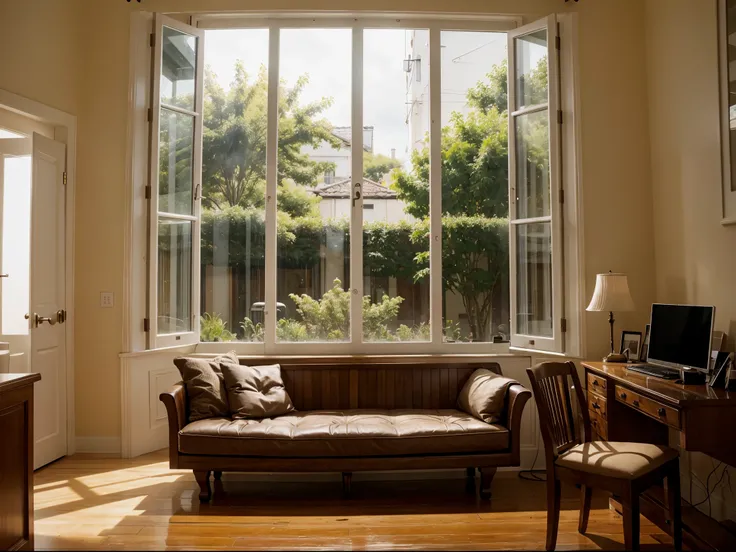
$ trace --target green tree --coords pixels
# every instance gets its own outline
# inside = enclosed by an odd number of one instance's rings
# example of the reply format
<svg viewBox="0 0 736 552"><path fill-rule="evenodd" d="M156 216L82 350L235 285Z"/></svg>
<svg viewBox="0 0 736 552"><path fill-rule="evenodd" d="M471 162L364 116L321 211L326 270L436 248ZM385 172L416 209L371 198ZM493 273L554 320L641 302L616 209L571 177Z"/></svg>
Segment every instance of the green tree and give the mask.
<svg viewBox="0 0 736 552"><path fill-rule="evenodd" d="M508 278L508 120L507 65L505 61L493 67L484 80L468 90L466 97L468 112L452 112L449 124L443 128L441 137L443 238L442 246L444 291L458 294L463 300L473 339L489 340L494 300ZM412 152L412 171L398 170L394 172L391 185L400 200L405 202L407 212L424 222L424 228L418 226L413 234L414 240L426 240L428 235L429 199L429 147ZM548 136L545 121L527 116L521 121L525 148L519 148L519 155L526 155L526 178L542 180L545 176ZM544 58L519 81L519 96L525 106L546 102L547 90L547 66ZM428 276L428 251L417 254L417 261L421 266L415 278ZM525 199L531 203L545 200L541 197Z"/></svg>
<svg viewBox="0 0 736 552"><path fill-rule="evenodd" d="M383 177L394 169L401 167L401 162L394 158L381 154L377 154L369 152L364 152L363 159L363 169L364 177L379 183Z"/></svg>
<svg viewBox="0 0 736 552"><path fill-rule="evenodd" d="M241 61L237 61L233 83L227 91L219 85L213 72L207 67L205 78L203 153L203 199L205 207L221 209L231 206L264 208L265 198L268 77L264 66L254 75L248 75ZM297 187L311 186L333 164L314 162L301 150L305 146L317 146L323 142L338 146L340 142L332 133L332 125L320 115L333 103L331 97L308 103L301 103L300 98L309 78L303 74L291 87L282 79L279 103L278 176L279 194L286 200L278 202L281 210L297 217L313 212L316 200Z"/></svg>

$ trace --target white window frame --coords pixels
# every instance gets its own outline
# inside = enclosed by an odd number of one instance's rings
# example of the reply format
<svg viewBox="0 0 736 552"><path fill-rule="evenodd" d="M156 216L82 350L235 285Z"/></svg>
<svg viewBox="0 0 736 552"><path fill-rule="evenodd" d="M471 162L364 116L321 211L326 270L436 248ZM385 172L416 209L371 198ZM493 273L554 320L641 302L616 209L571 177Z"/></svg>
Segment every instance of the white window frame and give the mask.
<svg viewBox="0 0 736 552"><path fill-rule="evenodd" d="M426 28L430 32L430 87L439 91L441 82L439 56L431 54L440 50L440 30L468 30L508 32L519 28L522 17L475 15L464 16L419 14L329 14L325 13L277 14L197 14L188 20L199 29L269 28L269 53L269 93L278 82L278 30L282 28L300 28L349 27L354 29L375 28ZM559 18L560 25L571 38L569 44L562 43L567 56L559 62L569 70L561 96L566 122L575 123L563 129L564 159L562 170L568 201L564 208L564 224L574 230L564 235L565 250L573 253L565 259L564 295L559 281L556 290L564 300L569 317L566 356L581 357L583 352L582 295L578 282L583 282L581 214L582 198L578 187L580 163L579 122L576 112L577 99L576 14L567 14ZM225 343L199 343L198 322L194 327L192 342L197 343L197 352L210 353L233 350L241 354L453 354L458 353L505 354L510 351L509 344L475 343L442 343L442 324L432 324L432 342L416 343L365 343L361 341L346 343L275 343L276 312L267 308L265 313L266 343L229 342ZM430 166L431 220L430 259L432 267L430 298L431 312L441 312L442 285L440 248L432 245L441 243L441 167L436 163ZM276 271L276 152L277 133L271 133L267 160L266 245L266 270ZM182 345L191 341L156 339L155 332L145 333L139 319L132 315L127 329L127 349L140 350L147 334L148 349ZM353 110L353 145L362 141L362 133L355 131L362 127L362 73L362 60L356 63L354 47L353 84L361 83L359 105L361 109ZM430 148L432 159L438 159L441 149L439 134L441 127L439 101L431 107ZM141 48L134 48L139 57L131 62L131 90L138 90L151 73L150 66L142 67ZM349 288L359 291L353 296L351 328L355 336L361 320L362 276ZM140 274L135 249L135 220L141 216L133 206L131 210L132 239L129 244L131 265L127 270L130 275ZM362 231L362 199L352 211L351 233L358 236ZM130 140L141 131L141 107L135 104ZM276 95L269 94L269 127L277 128ZM141 302L139 287L134 281L131 285L131 314ZM134 144L129 143L132 174L139 170L140 160ZM153 15L138 13L137 29L131 28L131 39L134 32L139 34ZM265 298L268 306L276 303L276 286L274 282L266 288ZM134 183L141 180L133 174L131 178L131 203L137 204L139 195ZM352 263L362 264L362 255L354 249L351 254L351 274L356 274ZM193 285L195 313L199 314L199 284ZM362 155L353 156L353 165L360 165L358 174L362 174ZM356 246L362 250L362 240L351 240ZM193 276L199 279L199 271L194 269ZM199 227L196 246L199 251ZM179 24L189 32L191 27ZM537 352L546 350L534 347Z"/></svg>
<svg viewBox="0 0 736 552"><path fill-rule="evenodd" d="M554 353L563 353L565 349L563 323L565 309L563 287L564 254L562 217L561 128L562 120L557 116L562 114L560 98L558 43L559 35L556 15L551 15L508 33L508 52L509 154L509 255L511 322L511 347ZM518 331L517 260L517 250L516 227L539 222L549 223L551 231L552 321L552 337L522 334ZM517 213L516 190L519 185L517 177L516 119L541 111L547 111L549 134L550 205L550 215L533 218L518 218ZM548 97L547 103L516 108L516 44L518 39L541 30L547 30Z"/></svg>
<svg viewBox="0 0 736 552"><path fill-rule="evenodd" d="M154 22L153 71L151 101L150 178L149 207L150 211L149 236L149 274L148 311L149 329L148 336L149 348L160 348L170 346L198 343L200 337L199 318L200 296L200 236L202 153L203 118L204 31L161 14L156 14ZM158 223L160 219L188 221L192 223L190 321L191 331L159 334L158 329ZM160 113L161 107L193 117L192 168L192 215L159 212ZM164 26L168 27L197 38L194 111L162 103L160 96L160 89Z"/></svg>

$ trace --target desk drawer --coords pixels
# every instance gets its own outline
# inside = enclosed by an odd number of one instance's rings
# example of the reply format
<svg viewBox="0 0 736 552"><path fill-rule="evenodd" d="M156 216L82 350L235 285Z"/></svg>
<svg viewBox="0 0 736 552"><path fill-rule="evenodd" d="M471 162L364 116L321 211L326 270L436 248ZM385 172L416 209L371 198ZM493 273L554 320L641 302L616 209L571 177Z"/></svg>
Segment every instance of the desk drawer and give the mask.
<svg viewBox="0 0 736 552"><path fill-rule="evenodd" d="M602 419L607 419L606 399L603 397L592 393L588 393L588 407L590 411L595 413L599 415Z"/></svg>
<svg viewBox="0 0 736 552"><path fill-rule="evenodd" d="M667 425L676 429L681 429L679 413L676 409L663 404L653 399L648 398L621 386L615 385L615 392L616 400L620 402L628 405Z"/></svg>
<svg viewBox="0 0 736 552"><path fill-rule="evenodd" d="M589 413L593 435L593 440L608 440L607 420L598 415L598 413L593 411L589 411Z"/></svg>
<svg viewBox="0 0 736 552"><path fill-rule="evenodd" d="M607 380L605 378L597 376L589 372L587 374L587 387L589 392L592 391L600 394L604 396L606 395L607 384Z"/></svg>

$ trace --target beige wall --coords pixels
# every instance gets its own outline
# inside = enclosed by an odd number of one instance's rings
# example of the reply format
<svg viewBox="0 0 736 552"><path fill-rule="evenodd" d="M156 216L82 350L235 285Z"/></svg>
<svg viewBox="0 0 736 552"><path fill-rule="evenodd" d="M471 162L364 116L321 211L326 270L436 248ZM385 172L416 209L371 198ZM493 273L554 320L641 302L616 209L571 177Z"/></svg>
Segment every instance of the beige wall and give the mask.
<svg viewBox="0 0 736 552"><path fill-rule="evenodd" d="M721 170L720 159L717 21L716 0L647 0L646 34L648 41L649 117L651 132L652 181L653 186L657 300L662 302L716 304L716 328L730 333L729 350L733 350L736 333L736 226L721 226ZM719 518L736 516L736 498L729 491L715 493L713 514ZM714 465L705 455L692 454L692 468L703 482ZM703 496L696 481L696 501Z"/></svg>
<svg viewBox="0 0 736 552"><path fill-rule="evenodd" d="M12 62L12 71L0 70L0 86L79 115L76 263L76 378L77 434L81 437L119 438L121 430L119 368L118 354L122 347L123 245L128 76L128 37L131 10L180 11L203 9L200 0L149 0L145 4L75 0L83 8L72 14L73 2L35 0L31 2L3 2L0 23L0 51L23 50L21 58ZM590 298L596 272L612 269L628 271L639 312L619 316L618 330L643 328L654 293L654 277L648 137L642 3L638 0L599 0L565 4L560 0L459 0L451 5L454 12L522 13L528 20L554 12L577 11L580 15L580 84L586 278L585 297ZM251 9L313 10L317 9L354 10L366 7L365 1L261 0L248 4ZM375 0L367 7L376 11L447 11L445 0ZM586 314L588 354L596 358L607 349L607 326L604 314ZM241 0L212 0L207 9L243 9ZM116 303L113 309L99 309L99 292L114 291ZM47 57L41 48L49 36L58 37ZM77 36L84 36L77 57Z"/></svg>
<svg viewBox="0 0 736 552"><path fill-rule="evenodd" d="M77 57L78 51L78 17L76 0L23 0L22 2L0 1L0 88L40 102L75 115L78 107Z"/></svg>

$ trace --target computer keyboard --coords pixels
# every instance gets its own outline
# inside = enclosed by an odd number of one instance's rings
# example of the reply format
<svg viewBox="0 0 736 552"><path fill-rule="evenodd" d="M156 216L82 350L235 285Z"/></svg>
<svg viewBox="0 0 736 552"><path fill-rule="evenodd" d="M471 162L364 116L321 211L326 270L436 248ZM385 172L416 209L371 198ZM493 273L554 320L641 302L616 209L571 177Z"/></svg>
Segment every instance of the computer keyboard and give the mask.
<svg viewBox="0 0 736 552"><path fill-rule="evenodd" d="M674 369L644 364L635 364L627 366L628 370L659 378L670 380L675 380L680 378L680 372Z"/></svg>

